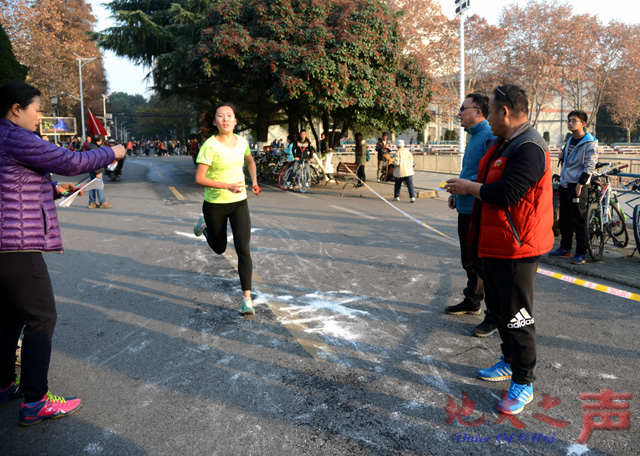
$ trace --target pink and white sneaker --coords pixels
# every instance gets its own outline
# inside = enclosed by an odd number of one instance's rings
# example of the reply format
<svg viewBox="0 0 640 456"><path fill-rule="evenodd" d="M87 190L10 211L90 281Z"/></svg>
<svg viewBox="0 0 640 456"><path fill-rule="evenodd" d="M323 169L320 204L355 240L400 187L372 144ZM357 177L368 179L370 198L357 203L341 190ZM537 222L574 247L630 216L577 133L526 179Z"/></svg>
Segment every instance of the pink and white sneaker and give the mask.
<svg viewBox="0 0 640 456"><path fill-rule="evenodd" d="M20 409L19 423L24 426L28 426L39 423L41 421L48 418L58 418L72 414L80 408L81 404L81 399L76 397L70 398L65 398L53 395L48 391L45 396L38 402L34 405L30 406L23 402Z"/></svg>

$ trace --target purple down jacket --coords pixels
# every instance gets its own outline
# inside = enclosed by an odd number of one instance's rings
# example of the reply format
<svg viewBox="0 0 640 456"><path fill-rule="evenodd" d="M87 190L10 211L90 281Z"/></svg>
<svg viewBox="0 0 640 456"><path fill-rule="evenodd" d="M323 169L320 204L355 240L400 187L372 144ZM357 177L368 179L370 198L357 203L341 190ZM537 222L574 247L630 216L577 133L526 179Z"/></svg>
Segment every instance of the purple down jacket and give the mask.
<svg viewBox="0 0 640 456"><path fill-rule="evenodd" d="M62 243L54 199L57 195L49 173L53 173L70 176L84 173L106 166L116 158L111 147L103 147L87 152L73 152L40 139L35 133L19 126L4 118L0 118L0 251L55 251L62 252Z"/></svg>

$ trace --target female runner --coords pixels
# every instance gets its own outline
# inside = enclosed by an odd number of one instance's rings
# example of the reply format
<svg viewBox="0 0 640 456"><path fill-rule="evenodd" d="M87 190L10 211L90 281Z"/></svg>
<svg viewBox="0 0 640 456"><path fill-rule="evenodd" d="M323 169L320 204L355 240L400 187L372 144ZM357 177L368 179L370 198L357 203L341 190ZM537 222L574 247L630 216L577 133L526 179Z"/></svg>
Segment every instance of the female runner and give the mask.
<svg viewBox="0 0 640 456"><path fill-rule="evenodd" d="M254 195L259 195L261 190L257 184L256 166L247 141L233 132L237 123L234 106L230 103L222 103L216 107L213 122L218 131L216 135L210 137L201 147L198 156L195 182L205 188L204 194L203 215L194 228L194 235L199 236L204 234L209 245L216 254L223 254L227 247L227 220L229 220L233 235L234 244L238 258L238 268L243 296L243 300L240 309L241 315L255 315L251 297L252 261L250 254L250 244L251 226L243 167L246 162L252 181Z"/></svg>

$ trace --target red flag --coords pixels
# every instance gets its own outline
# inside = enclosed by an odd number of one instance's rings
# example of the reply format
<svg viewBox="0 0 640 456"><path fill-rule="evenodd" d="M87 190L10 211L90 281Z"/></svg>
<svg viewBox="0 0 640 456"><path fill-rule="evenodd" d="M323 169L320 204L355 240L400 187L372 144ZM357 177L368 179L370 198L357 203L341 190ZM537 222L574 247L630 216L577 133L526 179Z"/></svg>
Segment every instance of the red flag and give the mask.
<svg viewBox="0 0 640 456"><path fill-rule="evenodd" d="M91 136L98 134L106 138L107 133L106 129L88 108L88 116L89 114L88 125L89 131Z"/></svg>

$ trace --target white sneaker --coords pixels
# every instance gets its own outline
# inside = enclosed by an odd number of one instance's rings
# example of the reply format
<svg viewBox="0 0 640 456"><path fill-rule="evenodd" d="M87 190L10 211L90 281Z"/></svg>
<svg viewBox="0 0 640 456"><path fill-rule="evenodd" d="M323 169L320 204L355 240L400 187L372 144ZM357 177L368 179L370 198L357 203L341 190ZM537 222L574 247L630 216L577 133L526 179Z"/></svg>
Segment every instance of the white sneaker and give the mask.
<svg viewBox="0 0 640 456"><path fill-rule="evenodd" d="M395 197L394 196L393 201L398 201L401 199L399 197Z"/></svg>
<svg viewBox="0 0 640 456"><path fill-rule="evenodd" d="M414 203L415 201L415 197L411 197L410 200L411 203Z"/></svg>

